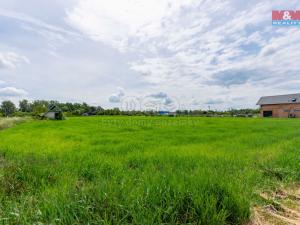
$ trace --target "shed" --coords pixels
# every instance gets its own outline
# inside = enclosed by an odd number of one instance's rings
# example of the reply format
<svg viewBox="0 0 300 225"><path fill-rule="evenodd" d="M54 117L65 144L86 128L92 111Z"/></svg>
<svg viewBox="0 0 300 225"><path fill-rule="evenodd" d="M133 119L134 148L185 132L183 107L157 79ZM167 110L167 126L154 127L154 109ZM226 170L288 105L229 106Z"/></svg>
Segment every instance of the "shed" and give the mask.
<svg viewBox="0 0 300 225"><path fill-rule="evenodd" d="M57 106L55 105L51 105L50 104L49 109L46 113L45 112L43 116L48 119L53 120L62 120L63 118L63 114L62 110Z"/></svg>

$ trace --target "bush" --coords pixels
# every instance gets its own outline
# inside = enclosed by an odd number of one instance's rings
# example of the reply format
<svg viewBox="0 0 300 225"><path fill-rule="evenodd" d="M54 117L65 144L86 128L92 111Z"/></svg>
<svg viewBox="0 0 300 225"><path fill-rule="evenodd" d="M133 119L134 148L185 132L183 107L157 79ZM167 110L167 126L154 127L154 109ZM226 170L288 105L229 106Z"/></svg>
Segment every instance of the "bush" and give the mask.
<svg viewBox="0 0 300 225"><path fill-rule="evenodd" d="M31 114L27 112L22 112L18 111L14 113L13 116L16 117L26 117L31 116Z"/></svg>

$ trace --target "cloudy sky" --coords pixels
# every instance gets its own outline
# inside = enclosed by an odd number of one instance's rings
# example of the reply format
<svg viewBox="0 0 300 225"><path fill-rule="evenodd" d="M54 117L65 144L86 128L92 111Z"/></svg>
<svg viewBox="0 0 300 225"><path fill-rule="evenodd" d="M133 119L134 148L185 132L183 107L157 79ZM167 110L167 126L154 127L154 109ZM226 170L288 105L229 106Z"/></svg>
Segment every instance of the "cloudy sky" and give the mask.
<svg viewBox="0 0 300 225"><path fill-rule="evenodd" d="M160 101L160 108L204 108L225 109L231 107L254 107L260 96L300 92L300 27L271 27L271 11L275 9L300 9L300 2L295 0L266 0L262 1L222 0L211 1L205 0L59 0L0 0L0 101L7 99L17 101L22 98L33 99L54 99L62 101L83 102L109 107L119 107L134 102L135 107L140 103L145 107L152 107L153 102Z"/></svg>

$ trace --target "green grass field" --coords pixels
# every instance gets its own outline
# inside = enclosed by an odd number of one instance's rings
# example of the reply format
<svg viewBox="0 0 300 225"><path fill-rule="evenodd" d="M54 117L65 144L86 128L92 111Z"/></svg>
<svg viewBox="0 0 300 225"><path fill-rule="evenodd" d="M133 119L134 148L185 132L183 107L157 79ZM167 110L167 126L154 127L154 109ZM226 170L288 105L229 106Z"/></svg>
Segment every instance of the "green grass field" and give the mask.
<svg viewBox="0 0 300 225"><path fill-rule="evenodd" d="M300 120L284 119L197 118L123 117L93 117L88 118L70 118L64 121L31 121L0 131L0 224L137 224L141 225L156 224L246 224L249 219L251 206L262 203L258 193L264 190L270 190L282 184L289 184L300 181Z"/></svg>

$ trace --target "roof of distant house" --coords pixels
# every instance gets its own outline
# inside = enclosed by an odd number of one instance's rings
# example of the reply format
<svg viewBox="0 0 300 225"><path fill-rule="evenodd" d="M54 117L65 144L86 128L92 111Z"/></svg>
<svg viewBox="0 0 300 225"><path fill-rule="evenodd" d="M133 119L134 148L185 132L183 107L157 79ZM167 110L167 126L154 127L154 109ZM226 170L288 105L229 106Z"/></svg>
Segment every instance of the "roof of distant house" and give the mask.
<svg viewBox="0 0 300 225"><path fill-rule="evenodd" d="M54 105L50 105L48 108L48 112L61 112L61 110L58 106Z"/></svg>
<svg viewBox="0 0 300 225"><path fill-rule="evenodd" d="M258 105L264 105L281 104L287 104L300 103L300 93L295 94L280 95L274 96L267 96L261 97L257 104Z"/></svg>

